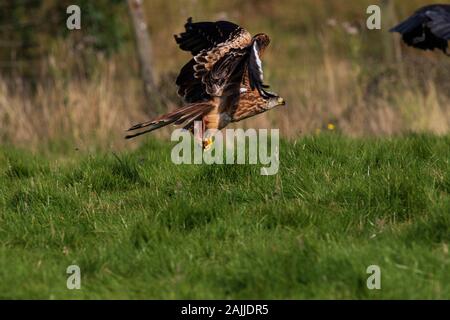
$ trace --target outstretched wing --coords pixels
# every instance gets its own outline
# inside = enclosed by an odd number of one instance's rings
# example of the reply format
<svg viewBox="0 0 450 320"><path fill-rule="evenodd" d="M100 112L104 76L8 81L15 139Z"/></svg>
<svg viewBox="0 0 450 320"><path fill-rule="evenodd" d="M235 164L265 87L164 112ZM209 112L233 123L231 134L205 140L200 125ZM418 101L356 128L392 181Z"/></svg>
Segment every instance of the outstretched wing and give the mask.
<svg viewBox="0 0 450 320"><path fill-rule="evenodd" d="M224 103L232 104L240 95L240 89L244 76L248 79L249 90L257 90L260 96L266 99L275 95L265 90L269 87L262 82L264 78L261 57L264 51L271 41L266 34L259 34L252 38L249 32L237 25L227 21L193 23L191 17L185 25L186 32L174 37L182 50L190 51L195 56L182 69L177 79L176 83L179 87L178 93L189 103L210 100L212 96L225 96Z"/></svg>
<svg viewBox="0 0 450 320"><path fill-rule="evenodd" d="M450 40L450 5L431 5L420 9L413 15L389 31L394 32L399 32L402 36L404 42L410 46L425 50L432 50L436 48L443 50L445 52L448 46L448 40Z"/></svg>
<svg viewBox="0 0 450 320"><path fill-rule="evenodd" d="M245 30L236 24L227 21L207 22L201 22L193 23L191 17L189 17L185 25L185 32L174 36L177 43L182 50L191 52L194 57L203 50L209 50L233 38Z"/></svg>
<svg viewBox="0 0 450 320"><path fill-rule="evenodd" d="M208 100L213 96L220 96L223 90L223 86L235 67L239 63L234 61L243 57L245 49L249 47L252 42L252 38L249 32L235 24L226 21L193 23L191 17L185 25L186 32L174 37L181 49L186 51L190 51L194 56L182 69L176 81L179 95L183 97L185 101L189 103Z"/></svg>
<svg viewBox="0 0 450 320"><path fill-rule="evenodd" d="M191 59L187 64L183 66L176 80L176 84L178 87L178 95L183 98L186 103L192 103L210 100L211 96L206 92L206 87L201 78L196 78L194 75L194 67L196 63L194 59Z"/></svg>
<svg viewBox="0 0 450 320"><path fill-rule="evenodd" d="M447 11L442 7L436 10L432 10L425 13L430 18L430 22L427 24L433 34L434 34L438 37L446 40L450 40L450 6L447 6Z"/></svg>

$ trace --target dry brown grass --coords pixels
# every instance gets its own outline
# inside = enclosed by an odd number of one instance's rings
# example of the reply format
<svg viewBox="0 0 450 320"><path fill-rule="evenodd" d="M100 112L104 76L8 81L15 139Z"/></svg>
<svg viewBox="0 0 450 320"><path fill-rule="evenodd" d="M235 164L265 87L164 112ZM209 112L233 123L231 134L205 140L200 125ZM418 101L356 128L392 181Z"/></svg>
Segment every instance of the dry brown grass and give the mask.
<svg viewBox="0 0 450 320"><path fill-rule="evenodd" d="M265 58L266 77L272 88L288 101L288 106L246 121L238 126L253 127L279 127L286 138L326 130L328 124L332 122L341 133L358 136L399 134L405 132L429 132L444 134L450 131L450 60L439 52L425 53L400 46L398 37L387 32L388 27L394 23L384 20L383 30L369 32L361 28L365 21L365 9L371 1L247 1L243 4L239 1L172 1L155 0L146 3L153 43L159 84L169 110L180 104L174 93L176 89L173 81L177 71L188 58L187 54L178 50L172 39L172 34L180 32L186 16L192 16L196 19L231 19L247 27L253 33L263 31L271 35L273 43ZM13 82L0 79L0 142L27 146L36 146L66 140L73 147L87 150L94 147L109 148L120 148L140 143L123 141L123 132L130 124L146 119L149 105L145 107L131 44L113 57L92 56L96 70L94 76L88 77L70 71L82 69L85 62L79 58L79 53L71 49L70 41L55 46L53 53L41 66L48 71L50 80L39 83L32 94L19 82ZM383 10L386 20L389 12L395 21L406 16L414 8L429 2L416 0L411 2L395 1L394 11ZM351 35L345 29L348 24L357 28L359 34ZM155 136L168 136L167 130Z"/></svg>
<svg viewBox="0 0 450 320"><path fill-rule="evenodd" d="M88 80L50 81L50 83L39 83L32 93L20 81L12 85L0 79L0 103L1 139L5 142L16 145L29 146L36 146L45 145L56 142L61 143L70 143L74 148L86 150L97 147L106 147L119 148L125 146L124 131L134 119L145 118L145 112L139 107L143 103L140 91L140 83L138 79L131 78L126 82L117 80L118 74L115 61L100 61L101 75Z"/></svg>

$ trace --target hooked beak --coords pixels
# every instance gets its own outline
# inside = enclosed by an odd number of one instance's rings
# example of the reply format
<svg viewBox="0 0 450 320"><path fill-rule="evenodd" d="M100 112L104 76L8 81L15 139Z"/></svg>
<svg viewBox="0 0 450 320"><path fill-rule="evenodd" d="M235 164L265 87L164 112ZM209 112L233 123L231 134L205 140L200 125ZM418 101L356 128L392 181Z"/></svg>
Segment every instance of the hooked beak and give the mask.
<svg viewBox="0 0 450 320"><path fill-rule="evenodd" d="M279 97L277 101L279 105L286 105L286 103L284 99L280 97Z"/></svg>

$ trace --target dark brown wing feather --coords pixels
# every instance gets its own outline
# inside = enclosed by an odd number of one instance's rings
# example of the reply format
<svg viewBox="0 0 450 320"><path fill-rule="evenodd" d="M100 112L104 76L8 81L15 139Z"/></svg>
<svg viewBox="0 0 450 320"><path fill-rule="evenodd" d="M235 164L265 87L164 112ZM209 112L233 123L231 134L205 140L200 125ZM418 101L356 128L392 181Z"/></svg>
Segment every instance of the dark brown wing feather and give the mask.
<svg viewBox="0 0 450 320"><path fill-rule="evenodd" d="M194 75L194 70L193 68L196 63L194 59L191 59L181 70L179 75L176 80L176 84L178 87L178 95L183 98L186 103L193 103L197 102L206 101L212 97L206 92L206 87L201 78L196 78Z"/></svg>
<svg viewBox="0 0 450 320"><path fill-rule="evenodd" d="M219 107L219 112L223 112L232 116L238 104L241 97L241 93L240 90L245 80L248 60L248 53L240 59L235 61L237 63L234 69L234 71L229 77L226 84L225 84L221 99L221 103Z"/></svg>
<svg viewBox="0 0 450 320"><path fill-rule="evenodd" d="M185 32L174 36L177 43L182 50L191 52L194 57L203 50L209 50L221 43L226 42L231 37L240 32L241 27L233 23L227 21L207 22L199 22L193 23L192 18L188 18L185 26Z"/></svg>
<svg viewBox="0 0 450 320"><path fill-rule="evenodd" d="M251 35L244 29L230 22L223 21L215 22L207 22L193 23L190 18L185 26L186 32L174 37L183 50L189 51L196 56L182 68L176 82L177 86L179 87L178 92L184 99L188 103L208 100L212 96L220 96L222 92L224 81L220 84L216 81L220 76L220 79L225 79L234 71L228 67L234 64L229 61L243 56L237 53L248 47L252 42ZM219 62L224 65L215 67ZM232 57L225 57L230 54Z"/></svg>

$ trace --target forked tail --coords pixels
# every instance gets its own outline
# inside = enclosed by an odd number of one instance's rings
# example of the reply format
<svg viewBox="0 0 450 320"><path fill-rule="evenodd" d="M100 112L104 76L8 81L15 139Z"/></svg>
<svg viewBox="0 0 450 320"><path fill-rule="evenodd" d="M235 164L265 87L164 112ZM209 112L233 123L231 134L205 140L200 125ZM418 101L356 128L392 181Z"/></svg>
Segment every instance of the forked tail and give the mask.
<svg viewBox="0 0 450 320"><path fill-rule="evenodd" d="M213 109L213 105L208 102L196 103L187 105L172 112L161 116L153 120L137 124L128 129L127 131L133 131L145 128L147 128L146 130L131 134L128 135L124 138L128 139L133 138L138 136L161 128L170 124L179 125L184 124L186 128L188 126L197 119L208 113Z"/></svg>

